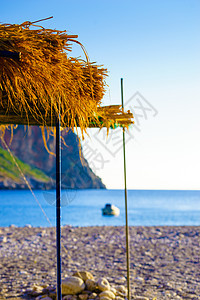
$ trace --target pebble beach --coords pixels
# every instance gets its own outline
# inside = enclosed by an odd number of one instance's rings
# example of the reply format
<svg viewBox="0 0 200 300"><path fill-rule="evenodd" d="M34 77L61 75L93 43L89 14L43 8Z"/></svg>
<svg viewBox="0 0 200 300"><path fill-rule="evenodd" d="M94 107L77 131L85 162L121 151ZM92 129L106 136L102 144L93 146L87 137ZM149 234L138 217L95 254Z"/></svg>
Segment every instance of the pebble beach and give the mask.
<svg viewBox="0 0 200 300"><path fill-rule="evenodd" d="M144 300L161 299L200 299L200 226L179 226L147 227L135 226L129 228L130 242L130 266L131 298ZM55 228L46 228L26 226L22 227L0 227L0 299L37 299L29 293L35 286L54 289L56 285L56 247ZM62 281L78 271L89 271L96 279L105 277L113 288L120 285L126 286L126 247L125 228L121 226L107 226L81 227L63 226L62 231Z"/></svg>

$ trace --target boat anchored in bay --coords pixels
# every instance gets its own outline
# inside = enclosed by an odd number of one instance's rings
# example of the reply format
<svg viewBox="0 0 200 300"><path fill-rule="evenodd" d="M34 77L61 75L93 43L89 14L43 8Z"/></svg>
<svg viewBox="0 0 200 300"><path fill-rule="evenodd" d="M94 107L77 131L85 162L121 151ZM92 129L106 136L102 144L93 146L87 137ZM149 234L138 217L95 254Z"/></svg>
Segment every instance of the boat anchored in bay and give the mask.
<svg viewBox="0 0 200 300"><path fill-rule="evenodd" d="M108 204L110 203L106 204L104 208L102 208L102 214L106 216L117 216L121 213L120 212L119 208L112 204Z"/></svg>

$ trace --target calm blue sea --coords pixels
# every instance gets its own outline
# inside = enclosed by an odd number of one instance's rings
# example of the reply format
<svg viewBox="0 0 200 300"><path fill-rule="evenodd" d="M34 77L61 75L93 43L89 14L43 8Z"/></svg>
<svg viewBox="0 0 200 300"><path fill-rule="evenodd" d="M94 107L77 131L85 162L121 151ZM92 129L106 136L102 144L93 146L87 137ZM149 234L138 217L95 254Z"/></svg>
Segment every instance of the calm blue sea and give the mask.
<svg viewBox="0 0 200 300"><path fill-rule="evenodd" d="M165 225L200 225L200 191L175 191L145 190L128 190L128 211L129 225L140 225L144 226ZM125 225L124 190L64 190L62 193L62 214L61 225L69 224L74 226L115 225ZM30 191L10 191L0 190L0 226L8 226L12 224L20 227L29 224L33 226L50 226L36 201ZM55 226L55 192L33 191L53 226ZM106 203L111 203L120 208L120 215L117 217L110 217L102 216L101 210Z"/></svg>

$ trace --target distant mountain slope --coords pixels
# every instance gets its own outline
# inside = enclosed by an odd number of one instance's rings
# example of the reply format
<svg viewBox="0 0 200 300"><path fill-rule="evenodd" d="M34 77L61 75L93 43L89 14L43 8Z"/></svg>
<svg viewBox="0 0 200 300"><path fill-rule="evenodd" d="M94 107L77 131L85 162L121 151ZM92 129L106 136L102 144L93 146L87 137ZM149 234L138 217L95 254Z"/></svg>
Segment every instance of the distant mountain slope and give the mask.
<svg viewBox="0 0 200 300"><path fill-rule="evenodd" d="M16 165L13 159L13 158L7 151L0 148L0 188L25 188L26 184L21 175L19 170ZM23 172L32 187L33 186L39 189L45 184L48 185L49 182L50 184L50 179L45 173L38 169L29 166L28 164L24 163L15 157L16 162L23 171Z"/></svg>
<svg viewBox="0 0 200 300"><path fill-rule="evenodd" d="M44 146L44 145L40 128L36 126L31 126L28 131L24 129L24 126L19 126L14 132L14 136L11 145L9 146L13 154L19 159L33 168L36 168L42 172L43 172L45 180L41 181L43 188L55 187L56 170L55 167L55 156L48 153ZM84 157L80 158L79 142L77 136L71 131L61 133L64 139L66 144L62 146L62 187L65 188L106 188L105 187L100 178L93 173ZM55 139L50 135L48 142L48 146L51 151L55 153ZM8 145L9 143L11 133L8 130L4 138ZM47 178L52 178L48 180ZM13 180L14 184L15 180Z"/></svg>

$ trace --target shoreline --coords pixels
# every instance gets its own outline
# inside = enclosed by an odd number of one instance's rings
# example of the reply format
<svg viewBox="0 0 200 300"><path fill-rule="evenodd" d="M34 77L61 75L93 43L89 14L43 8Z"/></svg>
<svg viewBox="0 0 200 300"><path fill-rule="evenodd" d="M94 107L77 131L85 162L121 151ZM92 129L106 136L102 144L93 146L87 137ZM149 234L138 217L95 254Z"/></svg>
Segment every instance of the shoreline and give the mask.
<svg viewBox="0 0 200 300"><path fill-rule="evenodd" d="M127 227L132 228L175 228L173 229L180 228L200 228L200 225L130 225ZM12 224L8 226L0 226L0 236L1 234L1 230L7 229L22 229L26 228L33 229L45 229L43 230L50 229L54 229L57 227L55 226L32 226L31 224L27 224L22 226L13 224ZM79 228L109 228L125 228L125 225L94 225L82 226L78 225L64 224L66 225L62 225L61 228L70 228L74 229Z"/></svg>
<svg viewBox="0 0 200 300"><path fill-rule="evenodd" d="M162 300L167 299L199 299L200 291L200 249L199 244L200 230L200 226L129 226L130 240L130 264L131 286L132 291L134 291L132 299L137 299L136 296L142 296L151 300L155 297ZM55 227L20 227L10 226L8 227L0 227L0 270L1 284L0 299L22 299L22 295L35 284L45 284L55 286L56 282L56 250ZM125 226L100 226L76 227L67 225L62 227L62 233L63 243L65 250L62 249L62 277L71 276L74 272L83 270L91 272L95 278L106 277L112 285L126 284L126 257Z"/></svg>

